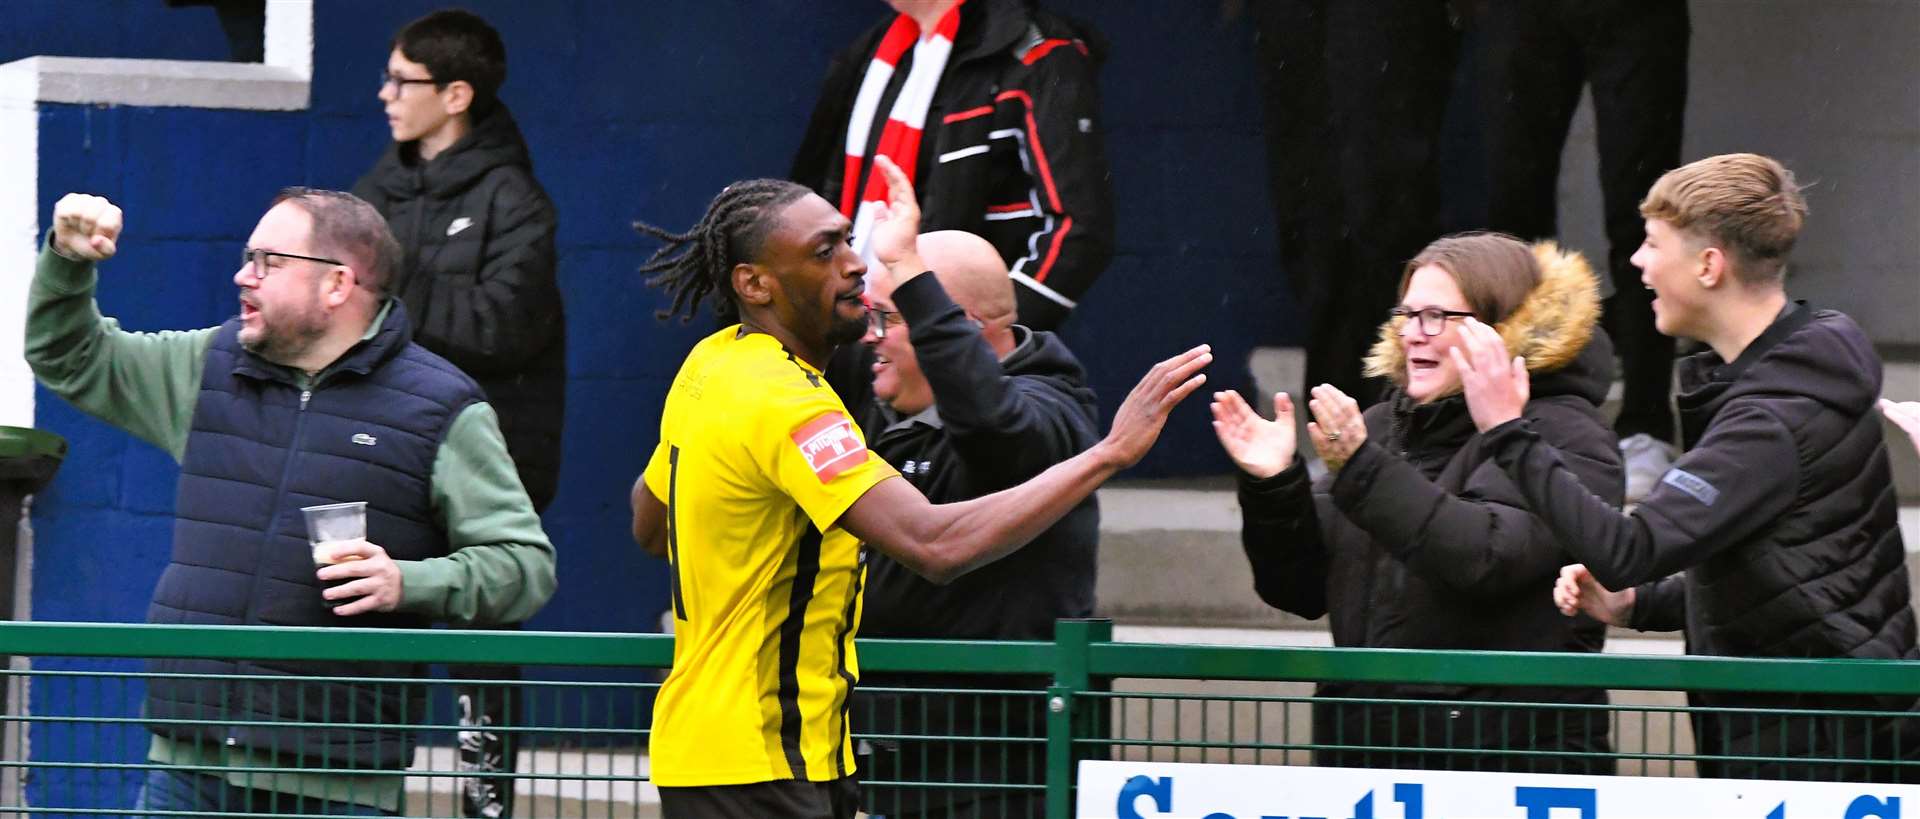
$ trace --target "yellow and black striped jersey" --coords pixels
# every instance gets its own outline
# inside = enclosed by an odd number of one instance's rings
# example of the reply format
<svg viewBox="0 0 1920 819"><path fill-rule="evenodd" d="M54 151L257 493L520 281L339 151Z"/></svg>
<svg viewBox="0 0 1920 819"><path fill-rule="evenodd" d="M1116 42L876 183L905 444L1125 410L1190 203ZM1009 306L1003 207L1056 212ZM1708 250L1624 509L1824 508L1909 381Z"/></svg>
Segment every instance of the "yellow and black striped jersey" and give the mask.
<svg viewBox="0 0 1920 819"><path fill-rule="evenodd" d="M692 350L673 382L663 412L660 441L643 475L649 489L667 505L675 634L674 664L655 705L651 743L652 778L660 786L729 785L788 779L823 781L850 775L854 769L846 722L846 703L858 672L853 639L859 620L864 548L836 522L862 494L897 472L865 447L864 436L820 374L763 332L738 337L737 325L707 337Z"/></svg>

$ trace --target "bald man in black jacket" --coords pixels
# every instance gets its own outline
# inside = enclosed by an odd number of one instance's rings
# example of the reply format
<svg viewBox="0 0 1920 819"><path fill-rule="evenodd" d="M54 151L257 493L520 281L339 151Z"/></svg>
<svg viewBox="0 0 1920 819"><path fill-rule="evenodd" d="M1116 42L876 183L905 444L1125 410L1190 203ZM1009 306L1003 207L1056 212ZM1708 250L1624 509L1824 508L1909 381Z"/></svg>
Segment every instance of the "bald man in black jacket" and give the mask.
<svg viewBox="0 0 1920 819"><path fill-rule="evenodd" d="M936 504L970 499L1019 484L1098 441L1097 405L1080 363L1054 334L1018 325L1013 287L995 247L972 233L941 231L921 235L918 249L934 275L919 277L898 288L869 274L870 328L863 344L843 346L827 369L828 379L870 438L869 445ZM1086 617L1093 612L1099 511L1091 497L1020 551L940 587L880 554L869 556L862 637L1051 640L1057 618ZM852 711L856 732L954 735L1045 736L1040 699L970 695L858 694ZM865 779L895 779L925 771L955 781L1044 782L1041 746L906 742L880 748L862 765ZM869 789L865 808L882 816L1042 816L1042 791L946 791ZM966 688L1044 687L1045 681L974 675L867 675L861 685Z"/></svg>

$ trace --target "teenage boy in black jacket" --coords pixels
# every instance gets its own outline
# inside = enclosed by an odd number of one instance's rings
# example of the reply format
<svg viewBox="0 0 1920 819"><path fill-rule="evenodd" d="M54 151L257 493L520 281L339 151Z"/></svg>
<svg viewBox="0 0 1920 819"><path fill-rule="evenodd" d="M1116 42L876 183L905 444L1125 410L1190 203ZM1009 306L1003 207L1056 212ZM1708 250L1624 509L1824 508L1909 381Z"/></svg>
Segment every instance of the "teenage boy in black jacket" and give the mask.
<svg viewBox="0 0 1920 819"><path fill-rule="evenodd" d="M1080 363L1055 335L1016 324L1015 290L993 245L971 233L944 231L921 235L918 248L933 276L921 276L895 289L886 277L869 278L870 328L861 345L845 345L827 368L827 378L870 437L870 447L936 504L971 499L1016 485L1086 449L1099 439L1096 402ZM1057 618L1090 616L1093 611L1099 512L1091 496L1022 550L941 587L881 554L870 555L861 635L865 637L1050 640ZM863 693L852 711L857 731L907 734L1044 736L1044 723L1038 700L980 695L945 696ZM956 781L1043 783L1044 759L1038 746L907 742L878 744L862 778L886 780L929 770ZM1016 791L947 791L870 789L866 809L885 816L1043 816L1041 794ZM862 685L997 688L1014 684L1004 677L864 674Z"/></svg>
<svg viewBox="0 0 1920 819"><path fill-rule="evenodd" d="M404 262L392 290L416 320L416 340L474 377L497 409L508 449L537 512L546 509L557 489L566 378L564 318L556 281L555 211L533 174L527 147L508 109L495 95L506 76L506 54L499 34L480 17L461 10L440 10L410 23L395 36L379 93L395 142L353 190L385 215L405 251ZM462 767L482 771L512 771L513 750L500 733L477 730L461 732ZM504 688L461 689L462 724L477 729L511 721L509 696ZM512 789L506 780L483 778L463 782L463 808L468 816L504 817L510 814ZM515 667L455 668L455 675L484 679L518 678Z"/></svg>
<svg viewBox="0 0 1920 819"><path fill-rule="evenodd" d="M1689 653L1721 656L1910 659L1920 656L1890 466L1875 403L1881 391L1882 367L1868 338L1848 316L1787 300L1784 269L1807 209L1791 173L1767 156L1736 154L1703 159L1663 175L1642 203L1647 239L1633 259L1651 291L1658 330L1701 341L1712 349L1681 361L1678 402L1686 451L1639 506L1626 516L1592 495L1518 414L1529 392L1528 379L1490 329L1468 319L1465 355L1454 351L1473 417L1498 461L1581 564L1566 567L1553 593L1564 613L1583 611L1608 623L1646 630L1684 629ZM1700 713L1694 715L1697 746L1704 755L1766 758L1765 762L1702 759L1705 776L1870 781L1910 780L1912 772L1882 764L1915 749L1906 718ZM1695 705L1765 709L1907 710L1913 697L1693 692Z"/></svg>
<svg viewBox="0 0 1920 819"><path fill-rule="evenodd" d="M395 38L380 94L395 142L353 189L384 214L407 255L394 291L417 320L419 341L476 378L500 412L509 449L537 509L545 509L557 490L565 383L564 320L556 279L556 211L534 176L527 147L509 110L495 95L506 74L505 51L498 34L482 19L464 11L438 11L407 25Z"/></svg>

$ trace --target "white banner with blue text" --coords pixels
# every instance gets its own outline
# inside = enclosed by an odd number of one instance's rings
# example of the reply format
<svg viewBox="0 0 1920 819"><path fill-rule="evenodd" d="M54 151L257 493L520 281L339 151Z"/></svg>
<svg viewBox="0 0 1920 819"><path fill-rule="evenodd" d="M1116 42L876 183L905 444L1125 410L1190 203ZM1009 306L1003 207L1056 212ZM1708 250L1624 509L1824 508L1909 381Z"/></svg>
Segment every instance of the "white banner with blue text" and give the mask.
<svg viewBox="0 0 1920 819"><path fill-rule="evenodd" d="M1867 784L1331 768L1300 766L1085 761L1080 763L1076 817L1089 819L1920 819L1920 787Z"/></svg>

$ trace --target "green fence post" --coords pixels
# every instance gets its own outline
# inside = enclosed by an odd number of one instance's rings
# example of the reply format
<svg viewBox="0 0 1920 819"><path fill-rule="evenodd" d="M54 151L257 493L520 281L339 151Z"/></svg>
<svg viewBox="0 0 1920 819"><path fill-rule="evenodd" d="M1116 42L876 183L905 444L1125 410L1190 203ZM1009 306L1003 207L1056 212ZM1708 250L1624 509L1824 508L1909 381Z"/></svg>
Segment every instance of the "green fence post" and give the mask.
<svg viewBox="0 0 1920 819"><path fill-rule="evenodd" d="M1072 792L1071 778L1073 769L1072 748L1073 727L1070 709L1074 691L1067 686L1054 685L1047 688L1047 729L1046 816L1051 817L1070 816Z"/></svg>
<svg viewBox="0 0 1920 819"><path fill-rule="evenodd" d="M1056 622L1054 683L1048 688L1047 749L1048 753L1047 788L1047 816L1056 818L1070 816L1072 812L1072 791L1077 755L1074 741L1089 729L1085 716L1105 713L1105 708L1079 708L1075 696L1094 687L1089 670L1089 646L1094 643L1112 641L1112 621L1107 619L1063 619Z"/></svg>

